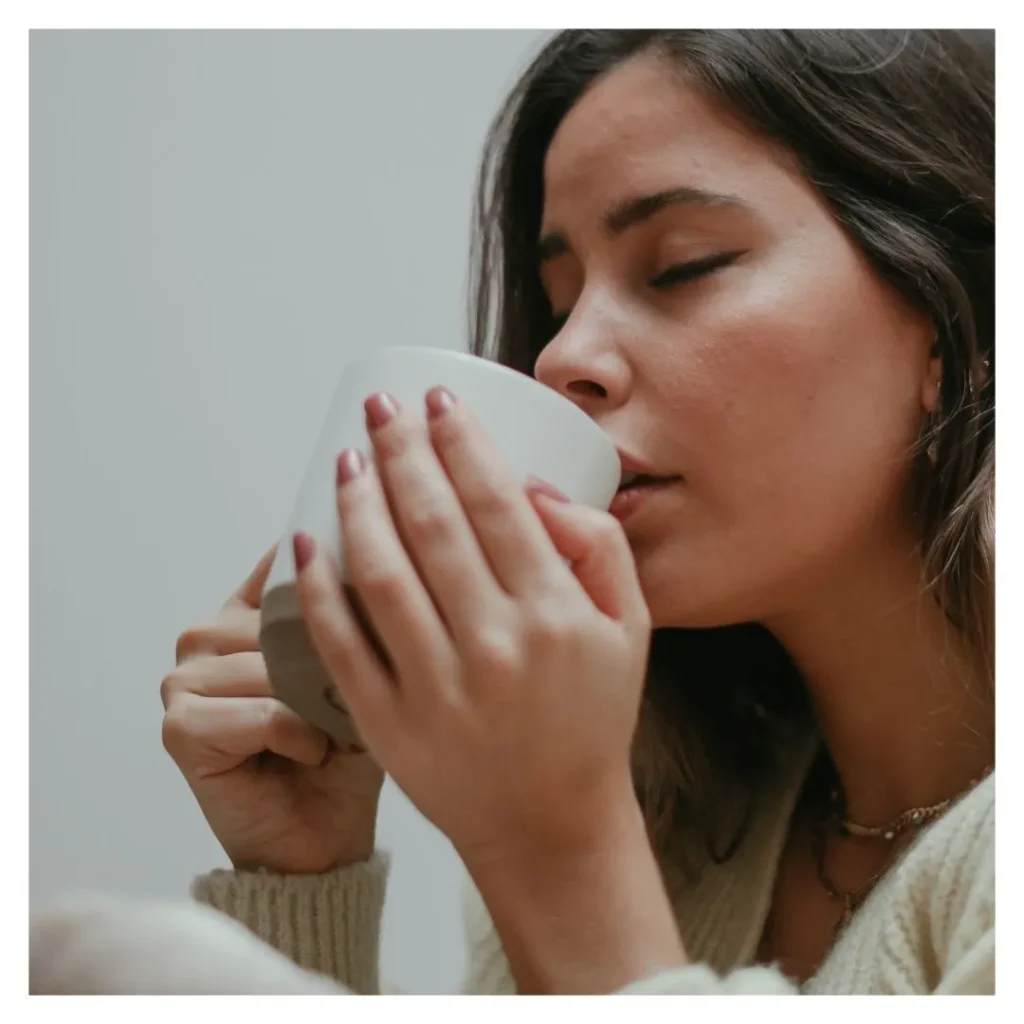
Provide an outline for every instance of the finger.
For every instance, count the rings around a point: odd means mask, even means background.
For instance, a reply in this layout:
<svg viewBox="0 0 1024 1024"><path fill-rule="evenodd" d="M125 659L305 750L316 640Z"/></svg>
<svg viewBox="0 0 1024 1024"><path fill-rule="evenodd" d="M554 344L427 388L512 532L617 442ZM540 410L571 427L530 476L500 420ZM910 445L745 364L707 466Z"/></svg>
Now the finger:
<svg viewBox="0 0 1024 1024"><path fill-rule="evenodd" d="M391 396L376 395L367 402L367 423L374 450L377 468L400 540L457 642L475 630L482 614L504 597L457 495L435 451L421 417L399 407ZM345 501L364 500L365 486ZM382 406L387 401L393 409L385 421Z"/></svg>
<svg viewBox="0 0 1024 1024"><path fill-rule="evenodd" d="M163 738L165 747L178 764L204 777L230 770L251 757L268 751L310 767L321 765L327 755L329 740L325 733L311 725L274 698L232 698L208 697L190 693L180 693L172 700L164 719Z"/></svg>
<svg viewBox="0 0 1024 1024"><path fill-rule="evenodd" d="M262 653L249 651L235 654L189 659L166 676L161 685L161 696L165 709L175 693L188 692L203 696L230 697L238 698L251 697L274 697Z"/></svg>
<svg viewBox="0 0 1024 1024"><path fill-rule="evenodd" d="M296 574L296 590L302 614L313 645L336 686L360 734L372 749L375 738L393 706L395 690L392 680L363 633L338 582L336 566L308 534L299 533L293 539Z"/></svg>
<svg viewBox="0 0 1024 1024"><path fill-rule="evenodd" d="M619 523L611 516L591 508L558 500L545 493L529 489L527 493L558 553L571 563L573 573L597 608L610 618L640 626L648 620L648 610L642 594L632 553Z"/></svg>
<svg viewBox="0 0 1024 1024"><path fill-rule="evenodd" d="M566 569L518 480L514 477L503 456L470 409L443 388L434 388L427 396L428 421L433 445L494 574L505 590L514 595L534 594L541 585L564 582Z"/></svg>
<svg viewBox="0 0 1024 1024"><path fill-rule="evenodd" d="M262 557L249 575L228 601L229 605L240 604L252 608L260 608L264 588L272 567L278 548L278 544L274 544Z"/></svg>
<svg viewBox="0 0 1024 1024"><path fill-rule="evenodd" d="M444 622L398 533L379 476L357 452L345 452L338 459L337 507L348 581L356 591L373 631L383 643L404 695L417 699L417 695L401 686L415 679L421 696L428 679L443 687L452 675L453 660L452 643Z"/></svg>
<svg viewBox="0 0 1024 1024"><path fill-rule="evenodd" d="M215 619L208 623L187 628L178 638L176 645L176 664L181 664L193 658L214 655L225 655L248 651L259 651L260 614L258 610L241 604L230 604L225 606Z"/></svg>

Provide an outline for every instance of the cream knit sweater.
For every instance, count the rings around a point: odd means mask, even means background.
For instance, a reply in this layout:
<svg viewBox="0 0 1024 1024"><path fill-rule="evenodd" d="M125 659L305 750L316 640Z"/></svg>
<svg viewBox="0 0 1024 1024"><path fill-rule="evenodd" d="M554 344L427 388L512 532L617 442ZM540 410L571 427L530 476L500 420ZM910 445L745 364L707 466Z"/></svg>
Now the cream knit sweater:
<svg viewBox="0 0 1024 1024"><path fill-rule="evenodd" d="M691 965L641 980L623 989L623 993L732 994L862 994L994 993L994 775L988 778L919 835L867 899L814 978L800 989L773 967L753 964L772 895L774 876L803 776L801 768L767 788L761 814L735 856L724 865L706 864L695 883L684 882L666 866L666 883ZM394 991L378 982L378 942L388 863L380 852L367 863L320 876L281 877L267 874L217 871L195 880L194 898L230 916L306 971L311 991L324 991L324 974L359 994ZM467 884L466 922L471 964L462 990L469 993L513 994L516 990L501 945L477 892ZM275 968L266 949L267 970Z"/></svg>
<svg viewBox="0 0 1024 1024"><path fill-rule="evenodd" d="M773 967L753 964L769 907L776 869L807 763L765 787L760 811L738 852L725 865L706 864L695 882L684 881L669 862L662 869L691 965L642 979L620 991L627 993L727 994L864 993L992 993L994 989L994 777L989 777L919 835L863 905L814 978L800 990ZM388 863L380 852L365 863L317 877L217 871L194 881L195 902L163 902L104 897L78 897L33 916L30 946L30 992L60 994L111 993L336 994L392 992L378 981L378 942ZM466 920L471 965L463 989L470 993L514 993L515 987L501 945L478 893L467 885Z"/></svg>

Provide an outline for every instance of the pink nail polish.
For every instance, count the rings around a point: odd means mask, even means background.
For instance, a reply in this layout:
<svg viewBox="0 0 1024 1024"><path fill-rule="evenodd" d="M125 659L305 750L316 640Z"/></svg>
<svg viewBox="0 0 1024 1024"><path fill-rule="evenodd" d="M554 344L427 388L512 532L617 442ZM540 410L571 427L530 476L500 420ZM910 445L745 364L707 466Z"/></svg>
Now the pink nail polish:
<svg viewBox="0 0 1024 1024"><path fill-rule="evenodd" d="M315 551L315 544L312 538L307 534L302 532L298 532L293 535L292 541L294 558L296 570L299 574L306 567L313 556Z"/></svg>
<svg viewBox="0 0 1024 1024"><path fill-rule="evenodd" d="M443 387L437 386L427 392L425 400L427 419L437 419L454 407L456 400L452 393Z"/></svg>
<svg viewBox="0 0 1024 1024"><path fill-rule="evenodd" d="M338 455L336 466L336 485L339 487L360 475L365 467L365 459L360 451L353 449L345 449Z"/></svg>
<svg viewBox="0 0 1024 1024"><path fill-rule="evenodd" d="M396 399L386 392L379 392L367 399L364 405L367 424L371 429L382 427L392 420L398 413L398 404Z"/></svg>
<svg viewBox="0 0 1024 1024"><path fill-rule="evenodd" d="M571 503L571 499L561 491L549 483L537 477L530 475L526 480L525 488L528 493L533 493L540 494L562 503Z"/></svg>

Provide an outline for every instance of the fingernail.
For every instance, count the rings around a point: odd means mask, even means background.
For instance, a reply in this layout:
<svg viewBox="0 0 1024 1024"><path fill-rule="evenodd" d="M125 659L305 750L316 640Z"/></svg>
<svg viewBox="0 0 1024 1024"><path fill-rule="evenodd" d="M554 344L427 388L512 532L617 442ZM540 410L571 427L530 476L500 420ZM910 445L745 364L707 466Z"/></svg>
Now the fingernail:
<svg viewBox="0 0 1024 1024"><path fill-rule="evenodd" d="M427 392L425 400L426 410L428 419L438 418L454 407L456 400L450 391L438 385Z"/></svg>
<svg viewBox="0 0 1024 1024"><path fill-rule="evenodd" d="M296 572L302 572L313 556L315 551L315 544L312 537L305 533L298 532L293 535L292 542Z"/></svg>
<svg viewBox="0 0 1024 1024"><path fill-rule="evenodd" d="M340 487L360 475L365 467L365 459L360 451L353 449L345 449L338 455L336 466L336 485Z"/></svg>
<svg viewBox="0 0 1024 1024"><path fill-rule="evenodd" d="M392 420L398 414L398 404L396 398L385 392L379 392L367 399L364 405L367 423L370 428L380 428Z"/></svg>
<svg viewBox="0 0 1024 1024"><path fill-rule="evenodd" d="M525 486L526 492L541 494L559 502L566 503L571 503L571 499L561 491L549 483L531 474L527 479Z"/></svg>

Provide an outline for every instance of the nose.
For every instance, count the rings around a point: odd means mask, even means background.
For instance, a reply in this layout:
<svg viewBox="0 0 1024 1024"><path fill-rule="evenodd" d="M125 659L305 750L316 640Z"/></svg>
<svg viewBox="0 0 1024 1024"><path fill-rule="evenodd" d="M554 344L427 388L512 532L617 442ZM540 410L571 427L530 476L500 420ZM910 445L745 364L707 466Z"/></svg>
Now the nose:
<svg viewBox="0 0 1024 1024"><path fill-rule="evenodd" d="M629 364L609 325L576 314L583 312L577 308L566 324L541 352L535 364L534 373L537 380L559 392L593 417L623 405L627 399L631 385L631 372Z"/></svg>

